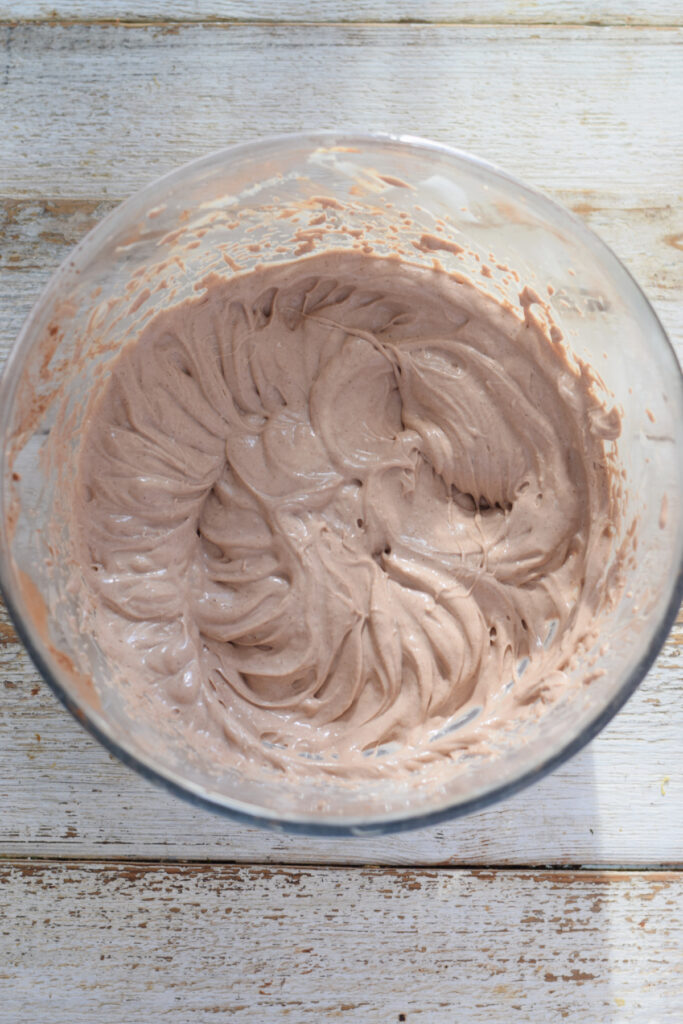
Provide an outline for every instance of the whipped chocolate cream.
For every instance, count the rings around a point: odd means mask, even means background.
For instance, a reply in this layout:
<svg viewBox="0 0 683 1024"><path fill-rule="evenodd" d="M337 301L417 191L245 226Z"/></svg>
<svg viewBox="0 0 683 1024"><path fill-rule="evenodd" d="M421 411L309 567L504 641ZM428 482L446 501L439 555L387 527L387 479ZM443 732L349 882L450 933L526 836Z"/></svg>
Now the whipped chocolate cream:
<svg viewBox="0 0 683 1024"><path fill-rule="evenodd" d="M462 278L399 260L345 251L329 252L204 283L204 292L157 315L119 356L86 421L75 511L95 635L129 687L199 747L209 741L228 758L303 770L313 762L339 771L367 763L369 751L397 764L409 750L447 757L470 737L509 723L566 682L564 671L575 650L588 643L607 598L606 569L615 513L607 442L619 435L618 415L607 412L594 391L593 377L533 315L534 293L523 291L521 311L507 308Z"/></svg>

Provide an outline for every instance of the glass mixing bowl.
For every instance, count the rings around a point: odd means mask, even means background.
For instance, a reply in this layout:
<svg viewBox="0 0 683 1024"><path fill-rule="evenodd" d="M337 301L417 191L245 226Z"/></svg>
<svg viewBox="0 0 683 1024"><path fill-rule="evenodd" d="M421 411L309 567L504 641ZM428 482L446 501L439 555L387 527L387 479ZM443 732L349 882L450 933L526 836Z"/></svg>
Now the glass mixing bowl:
<svg viewBox="0 0 683 1024"><path fill-rule="evenodd" d="M369 834L425 825L484 807L546 774L588 742L611 718L645 676L673 622L681 598L683 539L683 384L676 357L647 299L611 251L574 216L499 170L464 153L415 138L316 133L271 138L227 149L196 161L160 179L125 202L86 236L55 274L28 319L9 358L0 385L0 584L17 630L46 681L85 727L127 764L186 798L244 821L311 834ZM434 255L410 244L435 229L454 244L437 254L445 269L457 269L516 305L521 285L529 285L547 298L549 311L574 353L594 367L623 417L617 451L624 475L620 541L630 532L635 553L619 603L606 619L596 648L580 658L562 698L543 709L532 729L513 731L494 758L455 761L447 776L417 778L407 784L375 779L344 785L332 779L266 779L238 771L210 772L184 753L160 742L151 727L130 715L111 682L111 667L94 638L70 627L74 597L61 553L69 544L66 510L87 398L126 342L167 303L169 291L179 300L196 294L195 284L212 271L224 275L309 251L353 244L352 228L378 253L391 253L397 237L415 261L430 265ZM333 230L322 240L312 228L323 209ZM58 429L63 442L57 449L51 440Z"/></svg>

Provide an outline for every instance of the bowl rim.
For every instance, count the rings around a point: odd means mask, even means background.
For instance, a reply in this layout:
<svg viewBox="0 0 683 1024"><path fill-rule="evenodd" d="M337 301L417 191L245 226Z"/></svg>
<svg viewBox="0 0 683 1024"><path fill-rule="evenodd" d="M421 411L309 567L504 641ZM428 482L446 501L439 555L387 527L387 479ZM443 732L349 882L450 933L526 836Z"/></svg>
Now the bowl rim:
<svg viewBox="0 0 683 1024"><path fill-rule="evenodd" d="M314 837L376 836L431 826L485 809L540 780L576 754L599 733L636 690L654 662L675 621L683 596L683 556L666 605L645 652L629 671L620 690L594 714L578 734L530 768L480 794L426 813L390 814L369 820L350 816L334 820L321 820L320 815L277 814L259 806L205 791L197 784L159 767L126 749L111 733L104 719L91 709L82 706L59 679L42 640L27 625L19 609L6 535L4 480L5 450L0 450L0 592L16 631L38 670L54 694L80 724L111 753L136 772L191 804L210 810L243 824ZM473 168L532 201L537 211L563 223L583 244L597 252L612 272L622 279L628 299L639 301L651 323L659 344L668 349L678 370L679 405L683 410L683 373L673 346L646 294L609 246L577 216L533 186L529 186L495 164L456 147L410 134L354 131L318 130L306 132L273 134L221 148L183 164L152 181L121 202L101 220L73 247L51 276L28 315L0 373L0 437L5 435L17 376L14 371L32 340L32 328L64 276L69 273L76 253L95 244L101 245L110 231L155 199L158 206L160 188L167 192L203 167L230 162L279 146L344 144L371 147L395 146L438 155Z"/></svg>

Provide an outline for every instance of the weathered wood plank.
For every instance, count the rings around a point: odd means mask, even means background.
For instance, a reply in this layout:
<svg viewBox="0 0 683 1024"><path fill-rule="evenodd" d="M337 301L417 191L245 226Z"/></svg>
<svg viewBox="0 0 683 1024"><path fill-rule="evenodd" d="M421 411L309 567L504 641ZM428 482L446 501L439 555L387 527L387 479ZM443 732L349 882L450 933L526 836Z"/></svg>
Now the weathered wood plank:
<svg viewBox="0 0 683 1024"><path fill-rule="evenodd" d="M683 29L606 29L551 27L534 32L518 26L334 25L160 25L144 26L35 24L0 27L2 101L0 105L0 192L6 196L123 197L159 173L219 146L276 131L294 131L308 128L367 129L422 134L468 149L545 188L642 191L663 201L672 188L680 190L683 161L683 63L680 58Z"/></svg>
<svg viewBox="0 0 683 1024"><path fill-rule="evenodd" d="M151 858L218 859L245 862L422 864L683 865L683 703L680 699L683 647L683 615L658 661L639 690L611 724L587 749L540 784L485 812L431 829L397 836L343 840L312 840L262 832L192 807L159 790L113 759L72 720L38 677L4 617L0 621L0 856L132 857Z"/></svg>
<svg viewBox="0 0 683 1024"><path fill-rule="evenodd" d="M78 1024L100 1020L152 1021L298 1021L414 1022L483 1024L520 1018L532 1024L568 1019L574 1024L621 1022L678 1024L683 1003L683 975L675 970L683 943L683 876L670 873L559 873L386 870L293 870L256 867L18 864L0 865L2 1022L50 1020L52 1024Z"/></svg>
<svg viewBox="0 0 683 1024"><path fill-rule="evenodd" d="M299 22L364 22L369 21L392 22L406 21L475 23L480 22L520 23L532 25L561 23L599 25L666 25L683 23L680 4L673 0L538 0L534 4L517 0L487 0L486 5L477 0L373 0L318 0L314 6L295 0L193 0L179 0L171 5L165 0L147 0L137 3L112 3L108 0L25 0L19 5L13 0L0 0L0 19L140 21L153 20L173 21L224 20Z"/></svg>

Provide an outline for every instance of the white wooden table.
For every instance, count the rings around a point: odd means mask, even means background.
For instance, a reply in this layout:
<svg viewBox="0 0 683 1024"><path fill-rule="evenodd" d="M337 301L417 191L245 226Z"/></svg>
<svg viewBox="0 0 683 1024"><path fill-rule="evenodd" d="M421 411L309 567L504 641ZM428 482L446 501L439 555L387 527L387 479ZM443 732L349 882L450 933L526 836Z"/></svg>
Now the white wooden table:
<svg viewBox="0 0 683 1024"><path fill-rule="evenodd" d="M156 789L111 758L69 718L36 674L5 615L0 621L0 1018L2 1024L106 1022L382 1022L640 1022L683 1022L683 623L680 619L648 679L603 734L555 775L498 807L439 828L381 839L313 841L256 831L190 807ZM683 354L683 8L678 0L545 0L517 5L510 0L320 0L314 5L289 0L108 3L103 0L0 0L0 356L3 360L39 290L68 250L94 222L130 192L177 164L226 144L270 132L329 127L406 131L453 143L499 163L577 211L610 244L645 287L676 347Z"/></svg>

